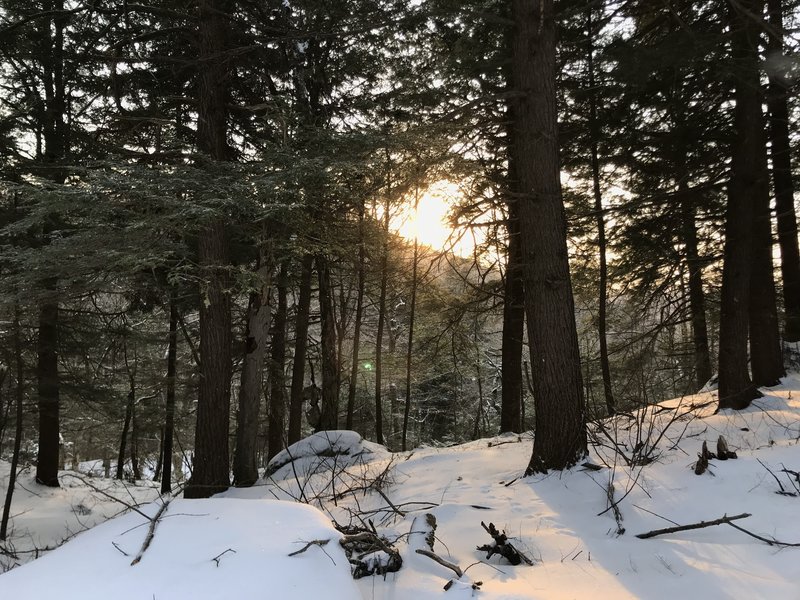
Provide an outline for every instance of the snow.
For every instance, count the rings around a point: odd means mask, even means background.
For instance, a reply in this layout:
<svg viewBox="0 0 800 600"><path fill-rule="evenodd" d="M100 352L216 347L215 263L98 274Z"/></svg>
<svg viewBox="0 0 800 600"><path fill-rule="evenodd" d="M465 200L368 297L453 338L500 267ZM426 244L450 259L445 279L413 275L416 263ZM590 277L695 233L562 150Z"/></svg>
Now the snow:
<svg viewBox="0 0 800 600"><path fill-rule="evenodd" d="M480 440L450 448L428 448L393 454L351 432L330 432L307 438L273 461L268 475L252 488L231 490L210 500L173 500L140 564L134 566L112 543L133 556L146 535L146 519L132 511L94 528L40 559L0 576L0 597L43 598L51 581L59 581L59 598L177 598L206 599L250 597L311 598L392 600L477 597L489 600L583 598L601 599L699 597L705 598L800 598L799 549L769 545L725 524L638 540L636 533L750 512L735 524L765 538L800 544L799 496L800 484L789 471L800 472L800 378L788 378L744 411L715 413L715 390L670 401L633 414L604 421L604 433L595 429L589 463L603 467L598 471L579 466L567 472L520 478L532 450L530 434ZM353 581L332 520L343 526L370 523L400 550L404 563L399 572ZM58 490L47 499L21 494L15 502L14 536L23 527L33 536L38 523L26 519L53 504L74 504L76 491ZM506 531L512 543L535 563L531 566L512 566L496 555L489 560L477 547L491 542L480 521ZM413 550L426 547L418 525L427 512L437 519L434 553L467 571L444 592L443 586L456 578L453 572ZM711 460L710 471L698 477L692 469L703 441L714 451L720 434L738 455L737 460ZM625 532L621 534L606 495L612 481ZM297 556L287 556L313 540L329 540L324 547L313 545ZM143 509L153 515L157 502Z"/></svg>

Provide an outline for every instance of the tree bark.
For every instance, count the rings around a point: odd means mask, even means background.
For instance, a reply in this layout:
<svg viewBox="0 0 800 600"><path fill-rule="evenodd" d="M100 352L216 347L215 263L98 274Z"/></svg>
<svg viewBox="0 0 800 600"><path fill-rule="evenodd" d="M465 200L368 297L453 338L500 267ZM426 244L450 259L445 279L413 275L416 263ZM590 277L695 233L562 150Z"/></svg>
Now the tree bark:
<svg viewBox="0 0 800 600"><path fill-rule="evenodd" d="M303 408L303 392L305 381L305 368L308 340L308 326L310 309L313 266L313 257L310 253L301 259L301 273L295 323L295 344L293 361L290 400L288 440L289 445L301 440L301 431Z"/></svg>
<svg viewBox="0 0 800 600"><path fill-rule="evenodd" d="M772 163L772 178L774 187L778 237L781 256L781 267L785 316L785 339L789 342L800 342L800 250L798 246L798 232L794 198L794 187L792 173L788 101L790 90L788 82L775 70L770 68L767 101L769 120L769 134ZM784 43L783 8L781 0L767 0L769 20L767 53L768 59L784 56Z"/></svg>
<svg viewBox="0 0 800 600"><path fill-rule="evenodd" d="M225 490L230 486L228 433L230 420L231 348L232 343L231 326L228 244L223 217L215 217L199 233L198 256L201 267L200 340L201 370L198 399L194 458L192 476L184 491L186 498L204 498ZM199 72L197 142L199 150L214 160L221 161L232 157L227 138L227 107L229 91L228 79L230 68L224 61L229 34L230 0L198 0L199 48L200 63Z"/></svg>
<svg viewBox="0 0 800 600"><path fill-rule="evenodd" d="M277 305L272 329L271 342L271 351L269 365L270 394L269 399L268 436L268 449L267 456L268 460L275 456L283 450L285 437L285 409L286 403L285 380L286 337L287 315L287 277L286 264L282 261L277 282Z"/></svg>
<svg viewBox="0 0 800 600"><path fill-rule="evenodd" d="M248 301L245 347L245 354L242 366L237 416L236 442L233 469L234 485L241 487L253 485L258 480L257 444L260 408L261 404L263 367L266 350L270 316L269 297L273 266L271 252L262 240L259 250L256 269L256 288L250 293Z"/></svg>
<svg viewBox="0 0 800 600"><path fill-rule="evenodd" d="M327 257L321 254L316 256L316 261L319 283L319 291L321 318L321 341L322 383L321 416L318 430L323 431L338 429L339 388L339 371L338 358L336 352L336 335L335 312L333 300L333 289L331 284L330 271Z"/></svg>
<svg viewBox="0 0 800 600"><path fill-rule="evenodd" d="M43 302L40 308L37 353L38 403L39 423L37 463L36 472L36 482L51 487L59 487L58 477L60 442L60 404L58 360L58 346L59 308L57 302L49 299ZM45 286L55 287L53 283Z"/></svg>
<svg viewBox="0 0 800 600"><path fill-rule="evenodd" d="M522 240L525 303L531 352L536 420L534 447L526 474L571 467L587 453L585 407L566 240L566 222L561 194L555 80L555 38L556 28L552 0L513 0L513 19L516 24L513 41L512 64L515 88L519 95L514 104L514 149L520 184L520 229Z"/></svg>
<svg viewBox="0 0 800 600"><path fill-rule="evenodd" d="M758 57L759 28L735 7L761 14L757 0L741 0L734 2L728 0L732 38L732 57L736 65L734 124L737 138L733 148L726 220L720 324L719 361L719 408L745 409L759 394L748 373L747 346L751 292L753 240L756 196L763 194L764 177L760 167L760 157L763 153L763 138Z"/></svg>
<svg viewBox="0 0 800 600"><path fill-rule="evenodd" d="M58 370L58 343L59 309L55 278L50 278L42 283L43 298L39 314L39 334L37 364L39 423L36 481L49 487L59 487L58 478L60 439L60 380ZM50 168L49 178L56 183L63 183L64 177L62 162L67 151L66 96L64 74L64 37L65 17L59 16L51 19L42 19L42 72L45 103L42 130L44 141L44 161ZM54 14L64 13L64 0L49 0L43 7ZM45 224L45 233L50 229Z"/></svg>
<svg viewBox="0 0 800 600"><path fill-rule="evenodd" d="M522 269L521 242L519 227L519 199L512 196L507 204L508 208L508 219L507 223L508 239L507 262L505 275L501 358L502 356L500 433L507 432L519 433L523 430L522 417L522 406L523 391L522 368L523 343L525 320L524 289ZM516 187L516 175L512 175L509 182L514 196ZM511 162L514 157L508 157ZM513 171L510 167L510 176Z"/></svg>

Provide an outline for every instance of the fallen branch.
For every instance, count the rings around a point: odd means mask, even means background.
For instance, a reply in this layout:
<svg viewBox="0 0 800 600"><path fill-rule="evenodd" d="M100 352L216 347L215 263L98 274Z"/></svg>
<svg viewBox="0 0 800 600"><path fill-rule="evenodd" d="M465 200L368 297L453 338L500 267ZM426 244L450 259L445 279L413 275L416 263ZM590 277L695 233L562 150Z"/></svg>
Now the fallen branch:
<svg viewBox="0 0 800 600"><path fill-rule="evenodd" d="M150 545L154 536L155 529L162 516L166 511L171 500L167 499L163 503L157 512L154 517L150 518L150 524L147 535L139 552L130 564L133 566L139 563L143 555Z"/></svg>
<svg viewBox="0 0 800 600"><path fill-rule="evenodd" d="M415 551L416 553L427 557L433 560L439 564L453 571L459 578L463 576L463 572L459 566L448 561L438 556L438 555L431 551L423 549L416 549Z"/></svg>
<svg viewBox="0 0 800 600"><path fill-rule="evenodd" d="M227 552L236 553L236 551L230 548L228 548L216 556L211 559L212 560L216 563L216 567L219 567L222 555L223 557Z"/></svg>
<svg viewBox="0 0 800 600"><path fill-rule="evenodd" d="M325 539L323 540L313 540L306 543L304 547L296 551L289 553L288 556L291 557L301 554L308 550L312 546L316 546L323 547L329 543L330 539Z"/></svg>
<svg viewBox="0 0 800 600"><path fill-rule="evenodd" d="M495 553L501 555L513 565L518 565L523 562L529 565L534 563L525 555L516 549L512 544L508 543L508 539L505 533L497 530L494 524L490 522L488 526L483 522L481 522L482 527L495 540L493 545L485 545L477 547L478 550L487 552L487 559L492 557Z"/></svg>
<svg viewBox="0 0 800 600"><path fill-rule="evenodd" d="M702 521L697 523L655 530L636 535L637 538L643 539L647 539L661 535L683 531L698 529L724 524L729 524L733 521L753 516L747 512L742 514L729 517L726 515L721 518L711 521Z"/></svg>

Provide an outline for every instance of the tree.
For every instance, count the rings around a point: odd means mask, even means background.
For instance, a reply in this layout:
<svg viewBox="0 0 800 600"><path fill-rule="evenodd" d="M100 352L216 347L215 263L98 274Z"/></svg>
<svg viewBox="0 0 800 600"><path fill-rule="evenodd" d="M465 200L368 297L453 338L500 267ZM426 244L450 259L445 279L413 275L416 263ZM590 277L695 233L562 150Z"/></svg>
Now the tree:
<svg viewBox="0 0 800 600"><path fill-rule="evenodd" d="M231 373L231 327L229 267L229 251L224 217L215 215L198 234L198 254L201 267L200 342L201 372L195 438L195 451L192 476L183 494L188 498L206 498L229 487L229 450L228 441ZM197 147L214 161L230 160L231 150L228 144L227 115L229 66L227 62L228 56L229 22L232 6L231 0L199 0L198 21L199 53Z"/></svg>
<svg viewBox="0 0 800 600"><path fill-rule="evenodd" d="M555 80L555 41L556 27L552 0L514 0L513 18L516 25L512 48L512 72L517 96L514 100L514 153L519 181L519 206L526 312L531 353L536 414L534 449L525 474L570 467L585 456L587 450L585 407L566 240L566 222L561 194Z"/></svg>

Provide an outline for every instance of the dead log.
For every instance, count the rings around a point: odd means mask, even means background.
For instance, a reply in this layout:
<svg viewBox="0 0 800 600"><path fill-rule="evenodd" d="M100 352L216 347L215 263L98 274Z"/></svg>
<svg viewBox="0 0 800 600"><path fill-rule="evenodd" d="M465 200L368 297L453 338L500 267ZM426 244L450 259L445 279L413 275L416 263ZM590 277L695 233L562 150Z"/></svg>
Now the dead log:
<svg viewBox="0 0 800 600"><path fill-rule="evenodd" d="M661 535L689 530L699 529L724 524L728 524L732 521L749 517L753 515L747 513L742 514L729 517L725 515L721 518L710 521L702 521L697 523L655 530L636 535L637 538L643 539L647 539Z"/></svg>

